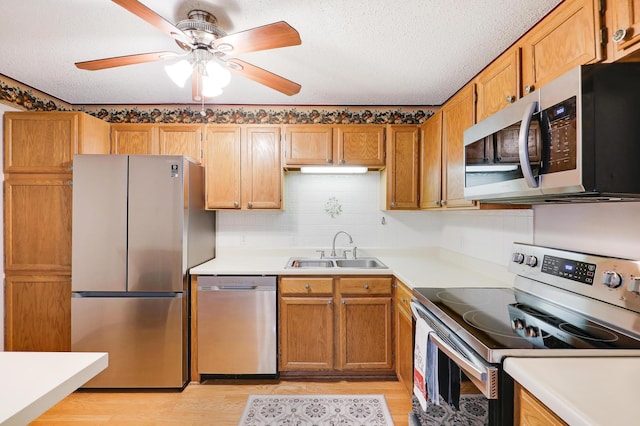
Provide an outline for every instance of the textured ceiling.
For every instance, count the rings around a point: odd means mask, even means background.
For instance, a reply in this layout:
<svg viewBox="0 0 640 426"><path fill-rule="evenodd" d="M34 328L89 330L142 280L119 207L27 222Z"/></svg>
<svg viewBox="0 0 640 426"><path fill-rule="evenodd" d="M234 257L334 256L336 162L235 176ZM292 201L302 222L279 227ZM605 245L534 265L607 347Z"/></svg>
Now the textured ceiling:
<svg viewBox="0 0 640 426"><path fill-rule="evenodd" d="M218 104L277 105L440 105L486 65L551 10L561 0L316 0L140 0L147 6L172 23L183 20L190 9L203 9L216 15L220 26L230 34L281 20L286 21L300 33L302 45L240 55L239 58L301 84L302 88L298 95L288 96L236 75L223 94L213 100ZM109 0L30 0L1 2L2 19L0 27L0 73L74 105L93 104L191 104L191 87L178 88L167 77L160 62L96 71L76 70L75 62L108 57L167 50L181 52L174 41L159 30Z"/></svg>

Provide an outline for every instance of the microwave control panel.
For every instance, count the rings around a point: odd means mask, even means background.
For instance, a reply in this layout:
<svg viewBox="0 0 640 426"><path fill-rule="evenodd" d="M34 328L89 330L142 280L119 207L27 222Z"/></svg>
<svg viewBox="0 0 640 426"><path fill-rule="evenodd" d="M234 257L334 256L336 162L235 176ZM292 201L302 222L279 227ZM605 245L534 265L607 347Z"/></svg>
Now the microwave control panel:
<svg viewBox="0 0 640 426"><path fill-rule="evenodd" d="M546 169L546 173L558 172L576 169L576 153L577 139L576 96L562 102L552 106L544 110L549 121L549 151L548 156L549 160Z"/></svg>

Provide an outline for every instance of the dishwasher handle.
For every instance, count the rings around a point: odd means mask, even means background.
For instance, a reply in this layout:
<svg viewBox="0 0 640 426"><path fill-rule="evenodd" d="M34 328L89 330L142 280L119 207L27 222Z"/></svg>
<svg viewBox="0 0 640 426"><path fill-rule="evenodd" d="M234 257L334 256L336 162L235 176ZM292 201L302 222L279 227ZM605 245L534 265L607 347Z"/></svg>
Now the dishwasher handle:
<svg viewBox="0 0 640 426"><path fill-rule="evenodd" d="M198 291L275 291L275 286L246 285L227 286L223 285L221 286L211 285L206 286L198 286Z"/></svg>

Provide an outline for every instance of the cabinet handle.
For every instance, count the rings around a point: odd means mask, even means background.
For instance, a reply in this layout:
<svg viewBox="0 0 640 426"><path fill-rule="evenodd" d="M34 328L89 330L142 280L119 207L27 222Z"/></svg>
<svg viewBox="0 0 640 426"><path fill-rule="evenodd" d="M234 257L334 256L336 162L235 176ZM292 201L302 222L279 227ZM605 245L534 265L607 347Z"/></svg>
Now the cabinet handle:
<svg viewBox="0 0 640 426"><path fill-rule="evenodd" d="M327 303L328 305L332 305L332 301L330 299Z"/></svg>
<svg viewBox="0 0 640 426"><path fill-rule="evenodd" d="M515 102L515 96L514 96L511 95L506 97L506 101L507 103L511 103Z"/></svg>
<svg viewBox="0 0 640 426"><path fill-rule="evenodd" d="M369 285L368 284L364 284L364 289L369 289Z"/></svg>
<svg viewBox="0 0 640 426"><path fill-rule="evenodd" d="M525 85L524 92L525 94L529 94L530 93L534 90L534 86L532 85L527 85L526 87Z"/></svg>
<svg viewBox="0 0 640 426"><path fill-rule="evenodd" d="M342 304L345 305L346 305L346 301L344 300L342 300Z"/></svg>
<svg viewBox="0 0 640 426"><path fill-rule="evenodd" d="M393 200L390 204L391 207L396 207L396 202L394 201Z"/></svg>
<svg viewBox="0 0 640 426"><path fill-rule="evenodd" d="M247 206L250 210L253 206L252 207L252 202L248 202L247 205Z"/></svg>
<svg viewBox="0 0 640 426"><path fill-rule="evenodd" d="M239 207L239 203L238 201L234 201L233 206L234 204L234 208L238 208Z"/></svg>
<svg viewBox="0 0 640 426"><path fill-rule="evenodd" d="M435 206L439 206L440 205L440 201L436 200L435 199L434 204Z"/></svg>
<svg viewBox="0 0 640 426"><path fill-rule="evenodd" d="M446 200L441 200L441 205L444 206L446 205Z"/></svg>
<svg viewBox="0 0 640 426"><path fill-rule="evenodd" d="M622 28L615 31L615 32L612 37L612 39L614 42L619 43L624 41L627 35L627 30Z"/></svg>
<svg viewBox="0 0 640 426"><path fill-rule="evenodd" d="M307 284L309 283L305 284L305 289L309 290L311 288L309 284Z"/></svg>

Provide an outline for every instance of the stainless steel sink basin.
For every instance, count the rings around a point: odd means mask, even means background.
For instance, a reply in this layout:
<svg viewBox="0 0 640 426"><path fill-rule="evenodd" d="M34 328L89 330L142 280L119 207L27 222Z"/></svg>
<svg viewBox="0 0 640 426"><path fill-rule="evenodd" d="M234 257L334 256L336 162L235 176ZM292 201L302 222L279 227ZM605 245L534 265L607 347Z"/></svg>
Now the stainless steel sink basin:
<svg viewBox="0 0 640 426"><path fill-rule="evenodd" d="M336 266L343 268L386 268L386 266L376 258L361 258L357 259L339 259L335 260Z"/></svg>
<svg viewBox="0 0 640 426"><path fill-rule="evenodd" d="M385 265L376 258L370 257L354 259L316 259L292 257L287 262L285 268L290 269L307 269L312 268L316 269L329 268L349 268L372 269L383 269L388 267Z"/></svg>

